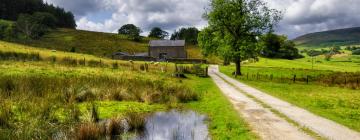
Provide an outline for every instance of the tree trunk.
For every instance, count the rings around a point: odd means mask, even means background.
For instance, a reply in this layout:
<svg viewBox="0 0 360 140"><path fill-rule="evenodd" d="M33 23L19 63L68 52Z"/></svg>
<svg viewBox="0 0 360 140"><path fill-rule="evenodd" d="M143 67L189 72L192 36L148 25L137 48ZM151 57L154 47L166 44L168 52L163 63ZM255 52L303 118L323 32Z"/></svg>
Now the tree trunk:
<svg viewBox="0 0 360 140"><path fill-rule="evenodd" d="M236 59L235 61L236 67L235 76L241 76L242 75L241 70L241 60L240 59Z"/></svg>
<svg viewBox="0 0 360 140"><path fill-rule="evenodd" d="M225 66L231 65L230 64L229 59L225 58L223 64Z"/></svg>

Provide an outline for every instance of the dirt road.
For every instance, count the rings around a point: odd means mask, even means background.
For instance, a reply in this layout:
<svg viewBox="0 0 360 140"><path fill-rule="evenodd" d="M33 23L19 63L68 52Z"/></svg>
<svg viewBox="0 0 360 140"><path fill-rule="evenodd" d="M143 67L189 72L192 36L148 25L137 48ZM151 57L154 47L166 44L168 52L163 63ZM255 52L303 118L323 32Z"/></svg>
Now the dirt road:
<svg viewBox="0 0 360 140"><path fill-rule="evenodd" d="M216 84L221 90L229 99L236 109L245 119L249 124L256 134L257 133L262 139L269 140L311 140L312 138L299 130L294 126L290 124L284 119L277 116L268 109L255 102L255 101L239 91L231 85L226 82L221 78L217 75L218 73L217 67L211 66L209 74L215 82Z"/></svg>
<svg viewBox="0 0 360 140"><path fill-rule="evenodd" d="M251 98L250 98L245 95L250 95L260 101L286 116L299 124L310 129L322 137L333 140L360 140L360 135L359 133L339 124L311 113L308 111L290 104L244 84L219 72L218 67L216 66L211 66L209 70L209 74L221 90L226 95L236 108L248 122L257 133L264 139L313 139L299 130L299 129L273 113L267 108L265 108L260 105Z"/></svg>

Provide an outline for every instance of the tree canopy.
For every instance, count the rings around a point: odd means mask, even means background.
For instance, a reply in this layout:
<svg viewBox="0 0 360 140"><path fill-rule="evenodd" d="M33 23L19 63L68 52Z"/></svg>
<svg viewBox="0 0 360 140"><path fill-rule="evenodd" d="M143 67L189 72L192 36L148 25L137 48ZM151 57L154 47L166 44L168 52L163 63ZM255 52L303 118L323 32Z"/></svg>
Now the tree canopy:
<svg viewBox="0 0 360 140"><path fill-rule="evenodd" d="M199 34L199 45L202 49L204 53L213 53L236 63L236 68L235 75L241 75L241 61L252 58L257 58L260 52L260 48L258 44L258 37L266 32L271 32L274 26L281 18L281 13L278 11L267 7L266 3L261 0L211 0L210 9L203 15L208 21L209 26L202 31L203 33Z"/></svg>
<svg viewBox="0 0 360 140"><path fill-rule="evenodd" d="M38 38L45 34L50 28L55 28L56 20L56 19L52 14L46 13L37 12L32 15L26 14L21 14L16 22L15 27L16 25L16 30L18 31L25 36L25 38L37 39Z"/></svg>
<svg viewBox="0 0 360 140"><path fill-rule="evenodd" d="M272 33L270 33L263 35L261 38L261 45L262 49L261 51L261 55L268 58L274 58L291 59L302 58L303 56L299 54L299 50L295 47L295 43L293 41L289 40L288 40L286 36L277 35Z"/></svg>
<svg viewBox="0 0 360 140"><path fill-rule="evenodd" d="M160 39L164 39L169 36L169 33L163 30L159 27L156 27L152 28L152 29L148 37L156 38Z"/></svg>
<svg viewBox="0 0 360 140"><path fill-rule="evenodd" d="M57 20L55 25L57 26L55 27L66 28L74 28L76 27L76 23L74 17L74 15L70 12L65 11L63 8L53 6L45 3L41 0L1 0L0 5L0 18L3 19L9 20L16 21L21 14L29 14L31 15L37 12L44 12L52 14Z"/></svg>
<svg viewBox="0 0 360 140"><path fill-rule="evenodd" d="M173 40L185 40L187 44L194 44L192 45L198 44L197 40L199 31L197 28L193 27L188 27L190 28L182 28L177 31L176 31L172 34L170 39Z"/></svg>
<svg viewBox="0 0 360 140"><path fill-rule="evenodd" d="M125 24L127 25L123 25L118 31L119 34L126 35L131 39L136 41L140 41L141 39L140 32L141 34L141 29L133 24Z"/></svg>

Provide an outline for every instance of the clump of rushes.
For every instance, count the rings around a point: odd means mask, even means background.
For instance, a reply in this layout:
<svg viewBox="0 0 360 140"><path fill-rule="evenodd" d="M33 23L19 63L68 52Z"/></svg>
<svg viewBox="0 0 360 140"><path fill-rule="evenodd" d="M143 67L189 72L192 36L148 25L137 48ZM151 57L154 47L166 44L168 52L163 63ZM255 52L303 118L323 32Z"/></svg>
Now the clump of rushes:
<svg viewBox="0 0 360 140"><path fill-rule="evenodd" d="M124 129L124 126L122 126L121 119L117 119L113 118L109 120L107 125L106 126L106 135L109 136L116 136L121 134Z"/></svg>
<svg viewBox="0 0 360 140"><path fill-rule="evenodd" d="M100 139L102 134L101 133L101 129L97 124L93 123L83 123L85 124L81 124L77 129L76 135L75 138L77 140L96 140Z"/></svg>
<svg viewBox="0 0 360 140"><path fill-rule="evenodd" d="M5 103L1 103L0 106L1 107L0 110L0 128L10 128L10 121L12 113L10 105L5 104ZM4 101L2 101L0 100L2 102Z"/></svg>
<svg viewBox="0 0 360 140"><path fill-rule="evenodd" d="M96 105L92 104L91 111L91 116L92 122L96 122L94 123L99 122L100 119L99 118L98 111Z"/></svg>
<svg viewBox="0 0 360 140"><path fill-rule="evenodd" d="M77 59L74 59L70 57L64 57L61 62L63 64L71 66L77 66L77 63L78 65Z"/></svg>
<svg viewBox="0 0 360 140"><path fill-rule="evenodd" d="M118 69L119 67L119 66L118 62L113 62L112 65L113 70L114 69Z"/></svg>
<svg viewBox="0 0 360 140"><path fill-rule="evenodd" d="M15 84L11 77L1 77L0 80L0 91L5 94L5 95L10 96L11 94L15 89Z"/></svg>
<svg viewBox="0 0 360 140"><path fill-rule="evenodd" d="M135 112L129 112L125 114L126 118L126 119L128 123L130 129L128 130L133 131L140 131L140 132L144 130L145 129L146 121L146 115L144 114L139 113Z"/></svg>

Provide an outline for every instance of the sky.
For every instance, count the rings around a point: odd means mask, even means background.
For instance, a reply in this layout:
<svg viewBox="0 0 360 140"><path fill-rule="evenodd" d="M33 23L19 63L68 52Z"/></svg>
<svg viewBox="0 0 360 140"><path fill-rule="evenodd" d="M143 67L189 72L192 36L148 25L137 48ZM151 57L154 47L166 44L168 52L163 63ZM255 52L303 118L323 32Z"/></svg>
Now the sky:
<svg viewBox="0 0 360 140"><path fill-rule="evenodd" d="M209 5L209 0L45 0L45 2L53 4L62 7L71 12L75 15L77 25L77 29L104 32L111 32L115 33L123 24L134 24L140 27L143 31L142 35L147 35L152 27L159 27L171 33L175 30L182 27L196 27L201 29L207 26L207 21L201 17ZM360 0L262 0L267 3L269 7L280 10L283 14L283 18L275 29L277 33L286 35L290 38L294 38L301 35L313 32L352 27L356 27L360 26Z"/></svg>

